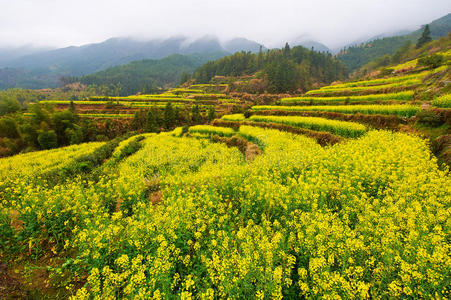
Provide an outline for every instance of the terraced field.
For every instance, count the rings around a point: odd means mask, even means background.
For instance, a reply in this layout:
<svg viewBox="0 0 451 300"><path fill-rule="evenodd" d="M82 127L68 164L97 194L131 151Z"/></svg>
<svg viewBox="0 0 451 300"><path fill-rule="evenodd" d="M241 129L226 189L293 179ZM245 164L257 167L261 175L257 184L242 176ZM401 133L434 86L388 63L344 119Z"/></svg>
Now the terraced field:
<svg viewBox="0 0 451 300"><path fill-rule="evenodd" d="M445 298L449 296L449 271L451 267L450 225L451 181L449 169L439 164L430 143L416 133L413 125L421 118L432 123L450 112L450 98L445 87L434 100L427 97L437 86L424 84L427 79L450 70L442 68L428 71L412 68L407 75L348 82L321 88L299 96L273 101L257 99L253 103L273 103L269 105L250 105L251 100L230 99L224 94L227 84L198 84L169 91L159 95L137 95L125 97L97 97L84 101L73 101L78 112L86 118L127 118L142 107L213 105L219 110L224 106L237 106L231 112L207 124L179 127L169 132L140 134L135 132L106 142L84 144L53 150L22 154L0 160L0 258L10 261L0 279L26 278L17 289L38 299L54 295L64 299L324 299L364 299ZM448 124L441 124L430 131L449 130ZM69 107L69 101L42 102Z"/></svg>
<svg viewBox="0 0 451 300"><path fill-rule="evenodd" d="M393 93L379 94L366 95L346 96L335 96L331 95L320 97L306 96L285 98L281 99L281 104L285 105L310 104L334 104L341 103L339 104L358 103L367 103L392 102L394 101L399 102L403 101L405 102L413 100L414 96L414 91L406 91L404 92Z"/></svg>
<svg viewBox="0 0 451 300"><path fill-rule="evenodd" d="M406 117L410 117L415 115L420 110L420 106L414 105L344 105L336 106L332 105L326 106L274 106L253 106L251 110L257 112L264 111L288 111L293 112L312 111L316 111L335 112L351 114L359 113L364 114L373 114L394 115ZM224 116L223 119L230 120L232 115L230 116ZM243 118L244 121L244 115Z"/></svg>
<svg viewBox="0 0 451 300"><path fill-rule="evenodd" d="M30 166L36 156L44 158L51 152L40 152L0 160L0 165L16 172L7 174L8 182L0 194L1 255L15 260L30 259L31 274L43 267L50 275L47 285L66 292L74 299L107 298L187 298L191 297L222 298L234 297L249 298L321 298L329 296L346 298L446 296L449 283L445 275L449 269L450 252L447 236L451 182L449 175L438 168L425 141L412 135L382 131L370 131L362 136L328 147L321 147L314 139L272 129L244 126L235 129L210 126L193 126L184 134L180 128L173 132L132 137L117 144L110 158L104 159L102 165L55 185L45 180L23 180L23 175L34 176ZM93 158L102 152L95 150L102 144L90 144L56 150L58 162L70 161L76 151L90 151ZM218 134L225 142L237 136L259 146L255 156L213 140ZM57 169L64 171L67 166L59 165ZM331 276L340 284L331 284ZM414 268L416 276L408 276ZM198 139L197 132L206 137ZM49 254L57 259L47 260Z"/></svg>
<svg viewBox="0 0 451 300"><path fill-rule="evenodd" d="M246 118L242 115L224 115L218 125L225 124L225 121L246 124L256 121L266 123L272 126L276 124L283 124L290 127L302 127L319 133L326 132L336 135L347 137L355 137L372 128L388 128L392 130L398 130L401 125L409 123L418 114L434 116L437 112L428 112L431 106L442 109L438 113L445 117L451 113L447 111L451 106L448 93L433 99L418 99L416 87L423 85L423 80L437 75L444 76L450 69L446 66L442 66L435 69L425 71L421 67L418 72L413 71L406 75L394 75L389 77L341 83L323 87L308 92L302 96L282 98L277 105L254 105L249 111L250 117ZM354 128L357 122L364 126L356 131L350 129L347 131L342 128ZM333 121L336 125L326 126L328 121ZM373 92L377 90L375 94L367 94L367 91ZM285 126L284 130L294 130ZM401 91L391 92L397 89ZM310 135L315 134L308 131ZM353 124L348 127L349 123Z"/></svg>
<svg viewBox="0 0 451 300"><path fill-rule="evenodd" d="M134 95L123 97L116 97L94 96L89 99L72 101L68 100L44 100L39 103L55 105L59 108L63 109L69 107L72 103L78 111L78 114L83 117L96 118L123 118L132 117L135 112L140 109L149 109L153 107L160 108L164 108L169 102L174 107L190 109L194 105L198 105L201 111L205 111L214 104L218 112L225 110L230 110L235 106L240 104L240 100L231 98L223 93L227 85L201 84L191 86L188 88L178 88L170 90L161 94L138 95Z"/></svg>

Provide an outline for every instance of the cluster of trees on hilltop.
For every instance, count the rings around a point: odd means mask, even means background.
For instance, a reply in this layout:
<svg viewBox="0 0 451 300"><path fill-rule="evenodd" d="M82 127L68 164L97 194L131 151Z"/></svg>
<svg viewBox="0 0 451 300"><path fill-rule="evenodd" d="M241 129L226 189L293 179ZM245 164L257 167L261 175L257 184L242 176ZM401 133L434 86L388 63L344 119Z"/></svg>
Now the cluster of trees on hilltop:
<svg viewBox="0 0 451 300"><path fill-rule="evenodd" d="M252 75L258 72L265 79L268 92L288 92L300 89L305 90L309 89L313 83L329 83L336 80L341 80L346 78L348 73L345 65L336 59L329 53L324 53L318 52L299 46L291 48L286 44L285 48L270 50L266 52L261 51L257 54L246 52L239 52L215 61L208 62L194 72L194 77L197 83L208 83L215 75L224 76L237 76Z"/></svg>

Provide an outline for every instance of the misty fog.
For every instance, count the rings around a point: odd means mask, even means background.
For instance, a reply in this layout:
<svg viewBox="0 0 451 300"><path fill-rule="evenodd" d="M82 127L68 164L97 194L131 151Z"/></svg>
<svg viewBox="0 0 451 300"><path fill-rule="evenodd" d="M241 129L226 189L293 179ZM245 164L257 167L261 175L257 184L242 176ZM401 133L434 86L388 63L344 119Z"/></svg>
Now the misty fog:
<svg viewBox="0 0 451 300"><path fill-rule="evenodd" d="M0 47L31 45L41 47L62 47L97 42L113 37L126 36L143 39L167 37L177 35L196 37L213 34L223 40L235 37L243 37L257 41L269 47L279 46L286 41L293 41L299 39L310 39L323 43L331 48L338 48L355 41L363 40L382 33L394 33L404 30L412 30L446 14L451 11L451 0L380 0L376 1L352 0L325 0L317 1L281 0L277 1L259 0L219 0L215 1L199 0L186 1L178 0L153 1L135 0L100 0L96 1L80 0L75 1L57 0L42 0L38 1L24 0L0 0Z"/></svg>

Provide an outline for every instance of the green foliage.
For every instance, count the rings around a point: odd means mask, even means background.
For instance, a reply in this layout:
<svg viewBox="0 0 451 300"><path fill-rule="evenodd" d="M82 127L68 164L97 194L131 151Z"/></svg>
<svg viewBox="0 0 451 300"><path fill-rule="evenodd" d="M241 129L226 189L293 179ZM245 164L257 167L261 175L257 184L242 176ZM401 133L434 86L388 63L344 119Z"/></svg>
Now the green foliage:
<svg viewBox="0 0 451 300"><path fill-rule="evenodd" d="M0 116L2 116L6 114L13 113L19 111L22 107L18 100L17 99L10 96L0 94Z"/></svg>
<svg viewBox="0 0 451 300"><path fill-rule="evenodd" d="M412 43L416 42L424 32L424 29L420 29L409 34L372 40L361 44L348 47L342 50L337 56L339 60L343 61L350 71L354 71L364 66L365 68L369 69L373 69L384 66L387 66L387 59L382 57L389 55L393 55L390 59L390 63L398 63L405 57L406 53L412 50ZM437 39L442 37L446 37L451 29L451 14L449 14L433 22L428 26L430 30L432 39ZM373 61L377 61L370 66L365 66L366 65Z"/></svg>
<svg viewBox="0 0 451 300"><path fill-rule="evenodd" d="M266 78L269 90L276 92L292 91L296 89L305 89L309 88L311 82L322 82L324 83L344 79L347 75L347 70L344 65L329 54L321 53L298 46L291 48L289 46L282 49L276 49L257 54L242 52L213 61L207 63L195 71L194 77L198 83L207 83L215 76L235 76L252 75L262 70L262 75Z"/></svg>
<svg viewBox="0 0 451 300"><path fill-rule="evenodd" d="M279 93L293 91L299 87L298 84L300 78L300 74L297 69L296 64L292 61L287 59L283 59L279 61L274 61L266 65L262 73L266 76L267 84L267 88L269 92L275 93ZM284 55L288 55L285 53L290 50L285 48L284 51Z"/></svg>
<svg viewBox="0 0 451 300"><path fill-rule="evenodd" d="M159 130L159 126L156 114L157 113L156 111L151 109L150 111L149 109L146 116L145 131L150 132L158 132Z"/></svg>
<svg viewBox="0 0 451 300"><path fill-rule="evenodd" d="M444 61L444 59L443 55L437 54L432 54L434 55L424 56L419 58L418 61L418 65L425 66L431 69L437 68L441 66Z"/></svg>
<svg viewBox="0 0 451 300"><path fill-rule="evenodd" d="M19 133L15 119L11 117L2 117L4 118L0 118L0 137L15 138L19 137Z"/></svg>
<svg viewBox="0 0 451 300"><path fill-rule="evenodd" d="M56 148L58 145L57 135L54 130L50 130L46 131L41 131L38 136L37 139L41 149L49 149Z"/></svg>
<svg viewBox="0 0 451 300"><path fill-rule="evenodd" d="M165 107L164 112L164 125L166 129L168 129L172 128L175 124L175 112L170 102L168 102Z"/></svg>
<svg viewBox="0 0 451 300"><path fill-rule="evenodd" d="M193 105L192 107L192 111L191 118L194 123L201 123L202 121L202 117L200 113L199 105Z"/></svg>
<svg viewBox="0 0 451 300"><path fill-rule="evenodd" d="M216 117L216 110L215 106L209 106L207 114L207 118L209 122L213 121Z"/></svg>
<svg viewBox="0 0 451 300"><path fill-rule="evenodd" d="M78 144L82 142L83 140L83 131L82 127L75 124L71 127L73 128L66 128L65 131L65 135L68 139L69 140L69 144Z"/></svg>
<svg viewBox="0 0 451 300"><path fill-rule="evenodd" d="M73 78L72 81L79 81L84 84L94 86L98 86L115 87L120 84L120 89L110 88L99 95L122 96L135 94L139 92L146 94L156 91L157 87L170 85L174 86L180 83L181 81L186 82L190 77L190 73L207 61L212 59L216 59L222 56L222 54L217 53L209 55L199 55L195 54L189 55L182 55L174 54L158 60L151 59L136 61L123 65L114 67L95 73L77 78Z"/></svg>
<svg viewBox="0 0 451 300"><path fill-rule="evenodd" d="M417 114L417 123L422 124L434 127L441 126L439 125L443 124L443 120L441 116L433 111L434 110L429 110L425 109L427 110L420 110Z"/></svg>
<svg viewBox="0 0 451 300"><path fill-rule="evenodd" d="M418 40L416 46L416 48L420 48L425 44L431 41L432 40L431 35L430 28L429 30L429 25L426 25L423 30L422 34Z"/></svg>
<svg viewBox="0 0 451 300"><path fill-rule="evenodd" d="M383 68L380 73L381 76L385 76L390 75L393 73L394 69L390 68Z"/></svg>
<svg viewBox="0 0 451 300"><path fill-rule="evenodd" d="M432 105L436 107L447 108L451 108L451 94L444 94L444 95L437 97L432 101Z"/></svg>
<svg viewBox="0 0 451 300"><path fill-rule="evenodd" d="M408 40L392 55L391 59L391 63L400 63L403 57L409 50L412 46L412 42L409 40Z"/></svg>

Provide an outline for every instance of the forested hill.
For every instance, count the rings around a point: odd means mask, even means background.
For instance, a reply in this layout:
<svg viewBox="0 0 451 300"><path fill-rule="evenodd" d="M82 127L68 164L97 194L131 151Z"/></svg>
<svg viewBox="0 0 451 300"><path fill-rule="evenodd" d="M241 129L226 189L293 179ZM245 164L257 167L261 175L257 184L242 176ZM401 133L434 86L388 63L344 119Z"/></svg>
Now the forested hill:
<svg viewBox="0 0 451 300"><path fill-rule="evenodd" d="M414 44L422 34L424 28L421 28L409 34L373 40L362 44L344 48L337 56L337 58L344 62L348 67L351 72L374 60L385 55L392 55L405 44L409 42ZM436 20L429 24L432 39L437 39L447 35L451 30L451 13L441 18Z"/></svg>
<svg viewBox="0 0 451 300"><path fill-rule="evenodd" d="M247 52L242 52L213 61L208 62L194 72L194 79L199 83L207 83L215 76L235 76L252 75L257 73L257 77L264 79L267 86L267 90L271 92L287 92L300 89L303 90L309 89L314 83L328 83L346 78L348 72L346 66L340 61L336 59L329 53L318 52L299 46L291 48L287 45L282 49L275 49L255 54Z"/></svg>
<svg viewBox="0 0 451 300"><path fill-rule="evenodd" d="M87 85L108 86L115 85L120 87L119 95L124 96L139 93L149 93L155 91L156 87L168 86L177 86L183 74L191 73L207 61L217 59L224 56L225 52L214 52L216 53L204 54L181 55L177 54L168 56L162 59L155 60L151 59L134 61L124 65L112 67L105 70L81 77L65 78L66 83L77 81Z"/></svg>

